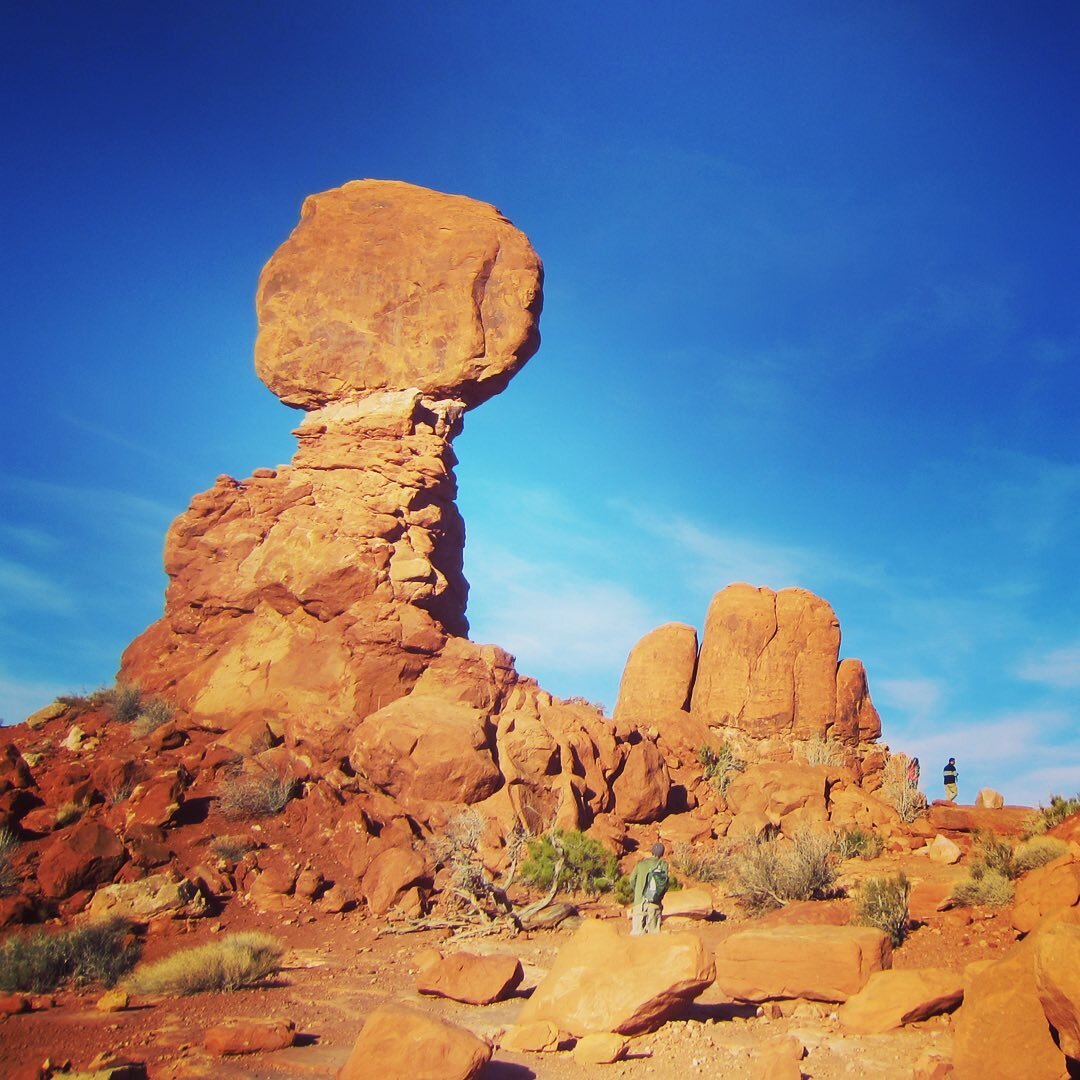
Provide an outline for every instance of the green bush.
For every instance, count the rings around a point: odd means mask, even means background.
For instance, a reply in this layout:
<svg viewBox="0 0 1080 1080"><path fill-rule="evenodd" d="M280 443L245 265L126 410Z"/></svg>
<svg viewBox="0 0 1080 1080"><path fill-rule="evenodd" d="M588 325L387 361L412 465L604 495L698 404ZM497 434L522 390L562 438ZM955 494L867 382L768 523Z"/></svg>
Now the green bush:
<svg viewBox="0 0 1080 1080"><path fill-rule="evenodd" d="M722 744L718 750L708 746L701 746L697 753L698 762L702 766L704 778L710 782L720 796L724 796L731 781L736 773L746 770L746 762L736 756L730 745Z"/></svg>
<svg viewBox="0 0 1080 1080"><path fill-rule="evenodd" d="M66 982L85 983L97 982L111 987L133 967L138 958L140 945L130 934L130 924L125 920L115 919L92 924L81 929L51 934L40 930L30 935L15 935L7 939L0 948L0 991L48 993Z"/></svg>
<svg viewBox="0 0 1080 1080"><path fill-rule="evenodd" d="M792 840L777 837L756 841L736 857L733 866L735 880L733 891L752 912L761 912L782 906L792 900L823 899L835 880L833 837L828 834L805 831L797 834Z"/></svg>
<svg viewBox="0 0 1080 1080"><path fill-rule="evenodd" d="M979 830L976 834L971 856L971 870L973 874L977 867L986 872L994 872L1009 880L1015 879L1019 873L1014 857L1013 847L1009 842L999 838L987 830Z"/></svg>
<svg viewBox="0 0 1080 1080"><path fill-rule="evenodd" d="M1033 836L1018 844L1014 853L1014 864L1017 874L1023 874L1046 864L1066 853L1070 846L1064 841L1056 837L1044 836Z"/></svg>
<svg viewBox="0 0 1080 1080"><path fill-rule="evenodd" d="M142 967L133 974L125 985L131 992L143 995L187 995L209 991L233 991L258 984L279 971L284 948L271 937L261 932L231 934L216 942L182 950L153 964Z"/></svg>
<svg viewBox="0 0 1080 1080"><path fill-rule="evenodd" d="M961 906L1003 906L1011 903L1014 893L1014 887L1011 880L997 870L988 869L981 865L974 865L971 870L969 878L957 886L953 892L953 897Z"/></svg>
<svg viewBox="0 0 1080 1080"><path fill-rule="evenodd" d="M613 890L613 896L616 901L623 906L628 906L632 904L634 899L633 890L629 875L620 875L615 882Z"/></svg>
<svg viewBox="0 0 1080 1080"><path fill-rule="evenodd" d="M1041 806L1033 815L1027 825L1026 832L1028 836L1032 836L1042 834L1059 824L1067 818L1080 812L1080 792L1074 798L1068 798L1055 794L1051 795L1050 805L1046 807Z"/></svg>
<svg viewBox="0 0 1080 1080"><path fill-rule="evenodd" d="M220 786L218 794L219 806L224 816L235 819L244 819L273 816L281 813L296 790L296 781L291 778L283 778L269 773L251 774L240 773L227 777Z"/></svg>
<svg viewBox="0 0 1080 1080"><path fill-rule="evenodd" d="M528 856L521 869L522 879L540 888L550 888L553 883L555 868L561 853L564 861L557 883L559 891L576 891L593 895L613 889L619 877L616 856L597 841L578 831L553 830L542 837L528 842Z"/></svg>
<svg viewBox="0 0 1080 1080"><path fill-rule="evenodd" d="M902 872L895 876L871 877L860 885L856 899L856 919L862 925L876 927L888 934L894 945L899 945L906 935L909 921L908 902L911 884Z"/></svg>
<svg viewBox="0 0 1080 1080"><path fill-rule="evenodd" d="M884 843L880 836L875 833L857 827L836 832L835 847L837 855L840 860L845 860L857 857L866 860L871 860L878 857L883 851Z"/></svg>

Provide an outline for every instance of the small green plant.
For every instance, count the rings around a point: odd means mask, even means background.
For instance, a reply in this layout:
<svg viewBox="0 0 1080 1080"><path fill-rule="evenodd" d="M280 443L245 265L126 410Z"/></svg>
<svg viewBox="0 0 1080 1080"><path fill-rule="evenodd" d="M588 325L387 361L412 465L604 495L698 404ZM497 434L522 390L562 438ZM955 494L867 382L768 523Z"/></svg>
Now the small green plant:
<svg viewBox="0 0 1080 1080"><path fill-rule="evenodd" d="M217 857L234 864L238 862L250 851L255 850L257 844L247 836L225 835L215 838L210 845L210 849Z"/></svg>
<svg viewBox="0 0 1080 1080"><path fill-rule="evenodd" d="M138 717L143 707L142 691L137 685L121 682L117 682L115 686L103 696L106 702L110 705L114 719L122 723L131 723Z"/></svg>
<svg viewBox="0 0 1080 1080"><path fill-rule="evenodd" d="M1046 864L1066 853L1070 846L1064 841L1056 837L1044 836L1034 836L1022 841L1015 849L1013 859L1017 874L1023 874Z"/></svg>
<svg viewBox="0 0 1080 1080"><path fill-rule="evenodd" d="M750 911L757 913L780 907L791 901L824 898L835 880L833 837L829 834L803 831L791 839L773 837L756 841L737 856L734 862L734 893Z"/></svg>
<svg viewBox="0 0 1080 1080"><path fill-rule="evenodd" d="M562 862L557 881L558 890L571 892L576 891L594 895L613 889L619 876L616 856L597 841L576 830L567 832L555 829L528 843L528 856L521 869L522 879L540 888L550 888L555 881L556 866Z"/></svg>
<svg viewBox="0 0 1080 1080"><path fill-rule="evenodd" d="M11 861L12 857L20 842L17 832L5 826L0 828L0 896L9 895L17 890L20 880L19 876Z"/></svg>
<svg viewBox="0 0 1080 1080"><path fill-rule="evenodd" d="M814 735L802 745L802 752L807 764L812 765L842 765L844 758L844 752L843 747L837 740L822 736Z"/></svg>
<svg viewBox="0 0 1080 1080"><path fill-rule="evenodd" d="M258 984L279 971L284 948L269 935L254 932L229 935L217 942L182 950L153 964L146 965L137 970L125 984L132 993L155 996L180 996L209 991L233 991Z"/></svg>
<svg viewBox="0 0 1080 1080"><path fill-rule="evenodd" d="M156 697L152 697L143 701L140 711L134 721L132 727L133 735L138 738L143 738L170 721L173 714L172 707L162 699Z"/></svg>
<svg viewBox="0 0 1080 1080"><path fill-rule="evenodd" d="M613 897L619 904L625 907L631 905L634 899L633 888L629 875L620 875L615 882L613 890Z"/></svg>
<svg viewBox="0 0 1080 1080"><path fill-rule="evenodd" d="M716 749L706 745L698 748L697 759L703 770L702 776L710 782L720 796L724 797L735 773L744 771L747 763L736 756L731 746L725 743Z"/></svg>
<svg viewBox="0 0 1080 1080"><path fill-rule="evenodd" d="M274 816L281 813L296 790L296 781L291 778L285 778L269 773L238 773L226 778L219 787L218 797L220 809L227 818L240 819Z"/></svg>
<svg viewBox="0 0 1080 1080"><path fill-rule="evenodd" d="M1014 890L1013 882L999 871L990 869L981 864L972 865L969 878L959 884L953 891L953 899L962 906L1005 906L1013 900Z"/></svg>
<svg viewBox="0 0 1080 1080"><path fill-rule="evenodd" d="M730 864L730 854L719 846L714 844L696 844L681 842L674 845L670 861L674 868L687 877L702 882L717 882L726 879Z"/></svg>
<svg viewBox="0 0 1080 1080"><path fill-rule="evenodd" d="M133 967L138 958L140 947L138 941L132 937L129 924L126 920L113 919L66 932L48 933L40 930L32 934L10 936L0 947L0 990L11 992L47 993L67 982L113 985Z"/></svg>
<svg viewBox="0 0 1080 1080"><path fill-rule="evenodd" d="M859 887L856 899L856 919L862 925L876 927L889 935L894 946L900 945L906 935L909 921L908 900L910 892L910 883L902 872L895 876L870 877Z"/></svg>
<svg viewBox="0 0 1080 1080"><path fill-rule="evenodd" d="M884 846L883 839L877 834L858 827L837 831L835 839L835 848L838 857L841 861L857 857L868 861L876 858L882 853Z"/></svg>
<svg viewBox="0 0 1080 1080"><path fill-rule="evenodd" d="M1080 812L1080 792L1074 798L1067 798L1057 794L1051 794L1050 806L1042 806L1034 812L1025 829L1025 835L1030 836L1039 835L1058 825L1067 818Z"/></svg>

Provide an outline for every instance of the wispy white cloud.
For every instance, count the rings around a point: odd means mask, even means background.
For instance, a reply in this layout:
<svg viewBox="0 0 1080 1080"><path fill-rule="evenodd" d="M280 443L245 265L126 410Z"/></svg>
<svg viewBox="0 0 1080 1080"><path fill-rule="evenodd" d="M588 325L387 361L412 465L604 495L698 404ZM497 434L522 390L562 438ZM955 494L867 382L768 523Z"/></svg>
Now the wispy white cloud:
<svg viewBox="0 0 1080 1080"><path fill-rule="evenodd" d="M9 725L19 723L28 716L53 700L60 694L70 692L70 688L46 681L24 680L0 674L0 720Z"/></svg>
<svg viewBox="0 0 1080 1080"><path fill-rule="evenodd" d="M918 724L926 723L939 713L943 696L943 687L940 679L924 677L916 678L883 678L875 680L873 686L874 697L878 704L904 713L908 722Z"/></svg>
<svg viewBox="0 0 1080 1080"><path fill-rule="evenodd" d="M1030 657L1020 664L1015 672L1022 679L1043 684L1058 689L1068 689L1080 687L1080 641L1053 650L1039 657Z"/></svg>
<svg viewBox="0 0 1080 1080"><path fill-rule="evenodd" d="M75 608L74 600L66 589L48 576L18 562L0 557L0 615L12 610L31 608L64 614Z"/></svg>
<svg viewBox="0 0 1080 1080"><path fill-rule="evenodd" d="M107 442L155 461L164 461L168 459L163 454L110 429L92 423L84 418L62 411L55 414L59 420L85 433Z"/></svg>
<svg viewBox="0 0 1080 1080"><path fill-rule="evenodd" d="M519 671L539 677L541 683L562 694L596 692L591 688L603 684L610 705L629 650L638 639L663 621L632 591L612 581L586 579L565 563L533 561L494 546L473 553L467 568L475 601L470 607L471 636L476 640L496 642L517 656ZM582 677L587 689L576 690L572 679ZM558 685L544 683L552 677Z"/></svg>

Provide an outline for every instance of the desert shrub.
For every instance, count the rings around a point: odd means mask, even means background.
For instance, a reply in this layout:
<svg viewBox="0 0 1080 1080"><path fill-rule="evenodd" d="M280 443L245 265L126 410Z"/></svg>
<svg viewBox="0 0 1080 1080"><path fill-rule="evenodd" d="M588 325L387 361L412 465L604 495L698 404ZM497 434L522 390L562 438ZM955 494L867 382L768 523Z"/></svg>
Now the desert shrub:
<svg viewBox="0 0 1080 1080"><path fill-rule="evenodd" d="M803 831L790 840L778 837L759 840L738 854L733 862L734 882L733 891L748 909L758 912L780 907L790 901L823 898L835 880L833 837L828 834Z"/></svg>
<svg viewBox="0 0 1080 1080"><path fill-rule="evenodd" d="M698 762L702 767L703 777L711 783L719 795L724 796L731 781L736 773L746 770L746 762L736 756L731 746L725 743L717 749L707 746L699 747L697 754Z"/></svg>
<svg viewBox="0 0 1080 1080"><path fill-rule="evenodd" d="M902 872L895 876L877 876L869 878L859 886L856 898L856 918L859 924L878 928L888 934L894 945L899 945L906 935L909 921L908 902L911 884Z"/></svg>
<svg viewBox="0 0 1080 1080"><path fill-rule="evenodd" d="M55 819L55 828L62 828L78 820L86 812L86 804L71 801L66 801L57 808Z"/></svg>
<svg viewBox="0 0 1080 1080"><path fill-rule="evenodd" d="M843 763L844 757L843 747L837 740L815 735L806 741L802 747L802 753L807 765L839 765Z"/></svg>
<svg viewBox="0 0 1080 1080"><path fill-rule="evenodd" d="M1014 894L1014 887L1011 880L997 870L986 869L981 863L972 867L969 878L959 884L953 891L953 897L961 906L1003 906L1010 903Z"/></svg>
<svg viewBox="0 0 1080 1080"><path fill-rule="evenodd" d="M66 982L85 983L94 982L112 986L133 967L138 958L140 946L130 933L130 924L124 920L115 919L92 924L76 930L51 934L40 930L30 935L15 935L7 939L0 948L0 991L48 993Z"/></svg>
<svg viewBox="0 0 1080 1080"><path fill-rule="evenodd" d="M563 861L557 884L559 890L583 892L592 895L613 889L619 876L616 856L597 841L576 830L567 832L558 829L550 831L540 838L528 842L528 856L521 869L522 879L541 888L550 888L554 881L555 867L561 856Z"/></svg>
<svg viewBox="0 0 1080 1080"><path fill-rule="evenodd" d="M1028 836L1039 835L1056 826L1069 817L1080 812L1080 792L1074 798L1068 798L1055 794L1051 795L1050 806L1041 806L1032 816L1028 823L1025 831Z"/></svg>
<svg viewBox="0 0 1080 1080"><path fill-rule="evenodd" d="M1014 866L1018 876L1051 862L1069 850L1069 845L1059 838L1047 836L1035 836L1018 843L1013 855Z"/></svg>
<svg viewBox="0 0 1080 1080"><path fill-rule="evenodd" d="M118 682L113 688L105 693L104 700L110 705L114 719L122 723L131 723L138 717L143 707L142 692L138 685Z"/></svg>
<svg viewBox="0 0 1080 1080"><path fill-rule="evenodd" d="M893 756L888 758L884 767L881 797L896 810L902 821L910 823L926 811L927 804L925 795L919 788L908 781L906 757L901 756Z"/></svg>
<svg viewBox="0 0 1080 1080"><path fill-rule="evenodd" d="M214 839L209 846L214 855L231 863L239 862L248 852L254 850L257 846L254 840L246 836L232 835L223 835Z"/></svg>
<svg viewBox="0 0 1080 1080"><path fill-rule="evenodd" d="M872 860L880 855L884 846L884 841L877 834L858 827L838 831L835 836L835 849L839 859L844 860L857 857L866 860Z"/></svg>
<svg viewBox="0 0 1080 1080"><path fill-rule="evenodd" d="M730 865L730 854L716 844L695 844L680 842L674 846L670 861L673 867L688 878L704 882L717 882L725 879Z"/></svg>
<svg viewBox="0 0 1080 1080"><path fill-rule="evenodd" d="M12 857L20 842L17 834L11 829L5 826L0 828L0 896L8 895L17 890L19 883L19 876L11 862Z"/></svg>
<svg viewBox="0 0 1080 1080"><path fill-rule="evenodd" d="M165 701L155 696L144 701L132 727L133 735L140 738L145 737L172 719L172 707Z"/></svg>
<svg viewBox="0 0 1080 1080"><path fill-rule="evenodd" d="M971 872L980 867L984 872L994 872L1009 880L1016 878L1019 872L1015 863L1013 847L1009 842L999 838L987 830L979 830L976 834L971 856Z"/></svg>
<svg viewBox="0 0 1080 1080"><path fill-rule="evenodd" d="M433 839L432 846L437 863L449 870L448 891L447 899L453 904L454 898L468 902L474 905L479 904L492 894L493 886L479 853L479 847L486 825L484 817L474 808L462 811L450 819L443 833Z"/></svg>
<svg viewBox="0 0 1080 1080"><path fill-rule="evenodd" d="M285 778L269 773L250 774L238 773L225 778L219 788L218 797L220 809L227 818L240 819L274 816L282 811L296 790L296 781L291 778Z"/></svg>
<svg viewBox="0 0 1080 1080"><path fill-rule="evenodd" d="M283 948L276 940L265 934L253 932L228 935L219 941L182 950L153 964L146 965L137 970L125 984L132 993L147 995L187 995L209 991L233 991L256 984L279 972Z"/></svg>
<svg viewBox="0 0 1080 1080"><path fill-rule="evenodd" d="M633 902L633 887L629 875L620 875L615 882L613 890L613 897L621 906L630 906Z"/></svg>

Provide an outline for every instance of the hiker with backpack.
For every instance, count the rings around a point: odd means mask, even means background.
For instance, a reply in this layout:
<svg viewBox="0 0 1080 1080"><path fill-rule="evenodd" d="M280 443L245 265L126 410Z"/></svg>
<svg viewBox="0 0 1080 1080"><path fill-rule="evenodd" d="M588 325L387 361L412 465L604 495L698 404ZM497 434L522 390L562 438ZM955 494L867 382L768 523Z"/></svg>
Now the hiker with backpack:
<svg viewBox="0 0 1080 1080"><path fill-rule="evenodd" d="M641 860L634 868L629 877L634 896L634 907L632 915L631 935L656 933L660 931L663 898L669 883L669 869L662 857L665 852L664 844L657 842L652 846L651 855Z"/></svg>

